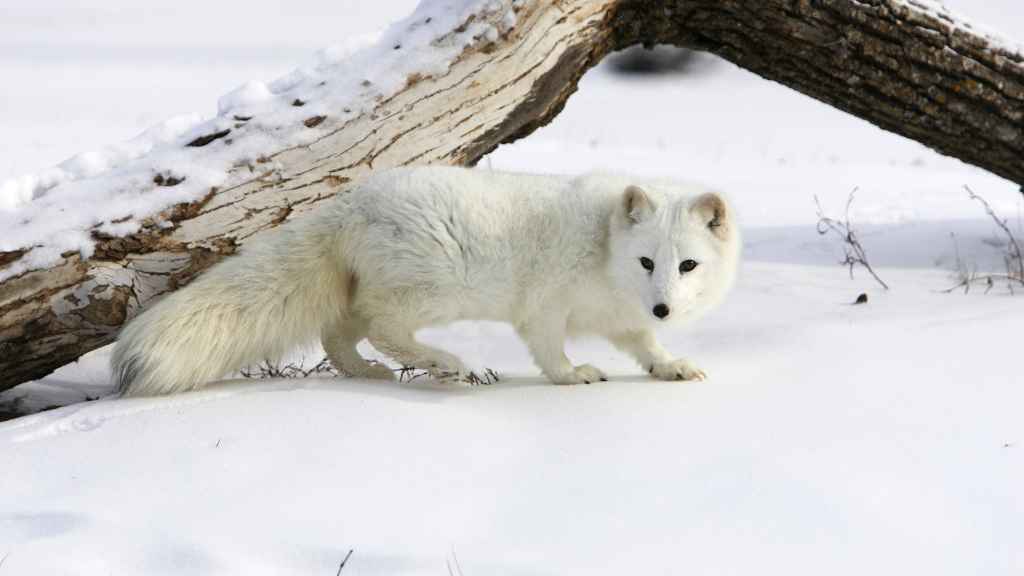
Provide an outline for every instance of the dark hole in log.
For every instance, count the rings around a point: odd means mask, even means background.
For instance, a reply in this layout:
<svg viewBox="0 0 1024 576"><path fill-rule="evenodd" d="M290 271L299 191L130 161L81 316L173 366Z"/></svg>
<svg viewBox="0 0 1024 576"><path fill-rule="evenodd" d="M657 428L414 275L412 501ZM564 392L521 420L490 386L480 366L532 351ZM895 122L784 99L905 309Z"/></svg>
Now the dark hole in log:
<svg viewBox="0 0 1024 576"><path fill-rule="evenodd" d="M195 139L187 144L188 147L202 147L228 135L231 131L230 129L226 129L212 134L202 136Z"/></svg>

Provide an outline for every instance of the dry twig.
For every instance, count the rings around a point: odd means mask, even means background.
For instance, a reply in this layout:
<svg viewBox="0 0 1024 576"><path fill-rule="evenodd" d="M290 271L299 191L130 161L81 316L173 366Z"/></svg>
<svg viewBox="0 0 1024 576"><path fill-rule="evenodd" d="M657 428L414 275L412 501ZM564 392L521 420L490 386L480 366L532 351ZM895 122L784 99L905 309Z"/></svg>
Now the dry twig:
<svg viewBox="0 0 1024 576"><path fill-rule="evenodd" d="M418 369L412 366L404 366L395 370L399 382L411 382L417 379L428 375L427 370Z"/></svg>
<svg viewBox="0 0 1024 576"><path fill-rule="evenodd" d="M848 266L851 279L854 268L858 264L864 267L883 288L888 290L889 286L883 281L873 269L868 261L866 252L857 235L850 220L850 210L857 188L850 192L846 206L844 220L841 221L825 216L817 195L815 199L819 220L817 224L817 230L820 235L825 235L831 231L842 239L844 248L845 258L841 263Z"/></svg>
<svg viewBox="0 0 1024 576"><path fill-rule="evenodd" d="M463 576L462 570L454 548L451 551L450 557L446 559L446 563L449 575L450 576Z"/></svg>
<svg viewBox="0 0 1024 576"><path fill-rule="evenodd" d="M344 375L331 365L329 360L325 357L312 367L307 368L305 356L299 362L284 364L278 361L265 360L255 365L246 367L239 372L242 377L254 379L263 379L276 378L289 379L328 376L336 377ZM479 374L472 372L460 378L462 382L472 386L481 385L492 385L500 380L499 374L490 368L486 368ZM429 377L429 371L410 366L393 369L399 382L408 383L424 377Z"/></svg>
<svg viewBox="0 0 1024 576"><path fill-rule="evenodd" d="M312 367L306 368L306 360L304 356L298 363L282 364L278 361L265 360L258 364L244 368L239 372L243 377L259 379L274 378L307 378L313 376L339 376L338 371L330 364L329 360L325 357Z"/></svg>
<svg viewBox="0 0 1024 576"><path fill-rule="evenodd" d="M354 549L350 549L340 564L337 571L336 576L340 576L341 573L346 564L353 553Z"/></svg>
<svg viewBox="0 0 1024 576"><path fill-rule="evenodd" d="M965 295L972 286L983 282L986 294L995 286L996 281L1004 281L1009 291L1013 294L1015 285L1024 286L1024 254L1015 235L1009 226L1006 219L1000 218L990 204L984 198L977 194L969 187L964 186L970 198L980 203L985 211L1005 237L1006 249L1003 257L1006 273L978 274L976 267L969 269L960 257L959 248L953 235L958 283L943 292L948 293L963 287Z"/></svg>

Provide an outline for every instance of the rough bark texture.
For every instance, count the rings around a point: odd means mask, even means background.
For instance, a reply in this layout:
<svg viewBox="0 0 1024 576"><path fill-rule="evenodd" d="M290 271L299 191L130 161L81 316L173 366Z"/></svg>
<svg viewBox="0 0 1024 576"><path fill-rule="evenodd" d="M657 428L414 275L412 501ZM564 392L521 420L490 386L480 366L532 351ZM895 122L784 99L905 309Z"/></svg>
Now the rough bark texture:
<svg viewBox="0 0 1024 576"><path fill-rule="evenodd" d="M211 192L198 202L178 205L164 215L173 227L148 226L124 238L99 237L95 255L89 261L68 253L58 266L19 275L0 283L0 390L41 376L113 340L120 326L154 297L181 286L262 231L299 216L346 188L369 170L408 164L473 164L499 145L526 136L558 114L583 74L611 50L637 43L669 43L713 52L741 66L943 152L1024 184L1024 66L1021 55L1000 46L924 6L893 0L562 0L524 2L518 9L519 23L511 33L484 47L471 49L442 77L413 77L404 91L377 103L373 112L334 127L328 115L305 119L306 126L331 126L330 134L309 146L283 150L266 159L240 185ZM0 253L0 271L24 256L25 251Z"/></svg>
<svg viewBox="0 0 1024 576"><path fill-rule="evenodd" d="M615 22L617 47L637 43L670 43L713 52L749 70L867 120L880 127L918 141L942 153L986 169L1019 184L1024 184L1024 56L970 29L924 2L889 0L634 0L621 3Z"/></svg>

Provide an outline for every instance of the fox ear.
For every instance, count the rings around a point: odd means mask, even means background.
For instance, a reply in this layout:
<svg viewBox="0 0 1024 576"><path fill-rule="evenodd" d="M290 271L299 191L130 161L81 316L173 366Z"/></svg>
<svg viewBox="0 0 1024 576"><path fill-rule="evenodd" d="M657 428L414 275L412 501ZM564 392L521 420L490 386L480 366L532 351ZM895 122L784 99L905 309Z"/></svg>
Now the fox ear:
<svg viewBox="0 0 1024 576"><path fill-rule="evenodd" d="M637 224L646 220L652 215L656 207L650 198L644 190L634 185L627 186L623 194L623 210L627 221L631 224Z"/></svg>
<svg viewBox="0 0 1024 576"><path fill-rule="evenodd" d="M712 233L720 238L725 239L730 217L724 199L716 193L710 192L701 195L692 202L690 209L691 214L699 216L702 222L704 222Z"/></svg>

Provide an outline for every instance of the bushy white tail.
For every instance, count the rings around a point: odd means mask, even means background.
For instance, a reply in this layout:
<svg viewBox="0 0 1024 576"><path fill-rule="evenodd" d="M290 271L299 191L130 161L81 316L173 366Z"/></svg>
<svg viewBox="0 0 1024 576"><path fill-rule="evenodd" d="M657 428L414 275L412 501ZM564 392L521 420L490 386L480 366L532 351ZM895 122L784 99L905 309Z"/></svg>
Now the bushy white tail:
<svg viewBox="0 0 1024 576"><path fill-rule="evenodd" d="M337 230L322 226L283 226L238 254L213 267L187 287L169 295L130 322L121 332L112 357L113 373L122 394L134 396L156 395L192 390L244 366L266 358L275 359L299 345L308 343L318 337L323 326L339 317L346 302L347 274L344 269Z"/></svg>

